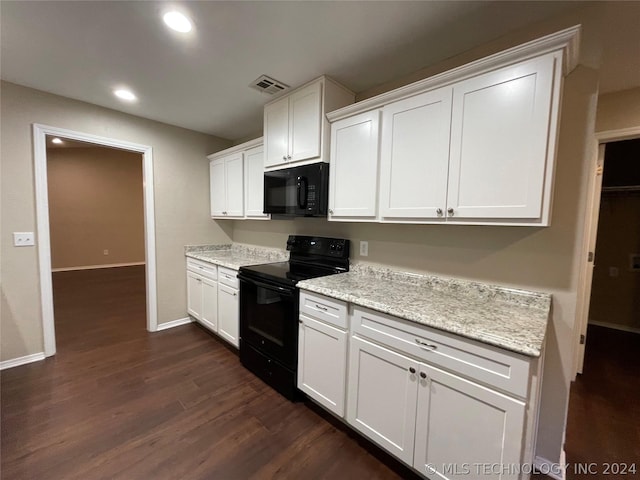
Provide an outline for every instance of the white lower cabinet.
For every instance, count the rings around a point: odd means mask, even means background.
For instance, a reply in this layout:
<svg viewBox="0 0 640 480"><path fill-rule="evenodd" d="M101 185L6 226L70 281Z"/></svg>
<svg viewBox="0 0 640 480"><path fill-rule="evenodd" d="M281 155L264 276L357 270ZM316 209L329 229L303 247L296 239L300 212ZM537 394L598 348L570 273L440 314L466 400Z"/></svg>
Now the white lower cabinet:
<svg viewBox="0 0 640 480"><path fill-rule="evenodd" d="M298 388L323 407L344 419L353 428L429 479L464 479L521 480L529 478L528 473L520 473L518 467L533 462L542 360L528 357L317 294L302 291L300 295Z"/></svg>
<svg viewBox="0 0 640 480"><path fill-rule="evenodd" d="M209 264L192 259L187 259L187 308L188 314L194 318L205 327L214 332L217 332L217 266Z"/></svg>
<svg viewBox="0 0 640 480"><path fill-rule="evenodd" d="M351 341L347 420L353 427L425 476L442 479L517 479L519 475L495 469L484 472L485 465L514 466L521 463L525 414L525 402L508 396L448 372L416 360L354 335Z"/></svg>
<svg viewBox="0 0 640 480"><path fill-rule="evenodd" d="M231 286L223 282L237 284L236 271L220 268L220 273L218 287L218 334L224 339L236 347L239 347L239 289L235 286Z"/></svg>
<svg viewBox="0 0 640 480"><path fill-rule="evenodd" d="M187 270L187 308L188 314L198 320L201 318L202 312L202 299L203 295L202 282L202 277L194 272Z"/></svg>
<svg viewBox="0 0 640 480"><path fill-rule="evenodd" d="M519 475L511 468L521 463L525 415L525 403L432 366L421 364L419 372L413 467L428 478L451 479L465 478L472 479L518 479Z"/></svg>
<svg viewBox="0 0 640 480"><path fill-rule="evenodd" d="M305 316L301 316L299 330L298 388L339 417L344 415L345 384L347 341L347 333L343 330Z"/></svg>
<svg viewBox="0 0 640 480"><path fill-rule="evenodd" d="M347 418L349 424L369 438L409 465L413 465L415 424L417 403L417 376L418 362L380 346L354 336L350 342L350 361Z"/></svg>
<svg viewBox="0 0 640 480"><path fill-rule="evenodd" d="M202 312L199 321L213 332L217 332L218 302L218 282L205 278L202 279Z"/></svg>
<svg viewBox="0 0 640 480"><path fill-rule="evenodd" d="M239 296L237 271L190 258L187 258L187 310L189 315L199 323L236 347L239 345Z"/></svg>
<svg viewBox="0 0 640 480"><path fill-rule="evenodd" d="M348 341L347 324L347 312L346 303L319 295L306 292L300 292L300 303L298 350L298 361L297 382L298 388L327 409L338 416L343 417L345 408L345 387L347 367L347 345Z"/></svg>

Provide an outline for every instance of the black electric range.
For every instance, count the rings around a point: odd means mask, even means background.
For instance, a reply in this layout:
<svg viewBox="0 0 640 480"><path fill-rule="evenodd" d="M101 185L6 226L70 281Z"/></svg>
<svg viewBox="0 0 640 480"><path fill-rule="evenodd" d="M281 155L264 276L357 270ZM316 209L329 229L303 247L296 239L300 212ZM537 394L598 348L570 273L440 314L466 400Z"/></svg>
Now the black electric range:
<svg viewBox="0 0 640 480"><path fill-rule="evenodd" d="M293 400L297 395L298 316L299 294L296 284L302 280L345 272L349 270L349 259L350 241L345 239L290 235L287 242L287 248L290 252L290 261L241 267L238 276L240 280L240 359L242 364L286 397Z"/></svg>

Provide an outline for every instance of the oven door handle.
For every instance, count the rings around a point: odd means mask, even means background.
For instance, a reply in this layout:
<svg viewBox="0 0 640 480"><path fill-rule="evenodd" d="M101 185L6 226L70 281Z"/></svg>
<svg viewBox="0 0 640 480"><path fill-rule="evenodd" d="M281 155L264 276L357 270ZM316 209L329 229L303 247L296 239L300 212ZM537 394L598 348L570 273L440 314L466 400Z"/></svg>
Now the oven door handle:
<svg viewBox="0 0 640 480"><path fill-rule="evenodd" d="M239 280L255 285L259 287L278 292L286 296L294 296L295 289L286 288L266 283L250 278L246 277L239 273L238 278Z"/></svg>

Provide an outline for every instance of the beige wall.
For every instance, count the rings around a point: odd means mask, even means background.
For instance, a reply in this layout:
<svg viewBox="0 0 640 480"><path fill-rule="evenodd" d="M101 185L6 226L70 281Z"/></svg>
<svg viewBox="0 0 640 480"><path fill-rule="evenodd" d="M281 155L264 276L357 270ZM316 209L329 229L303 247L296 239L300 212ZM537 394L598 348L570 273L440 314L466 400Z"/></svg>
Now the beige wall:
<svg viewBox="0 0 640 480"><path fill-rule="evenodd" d="M211 222L209 211L208 161L205 156L228 146L230 142L210 136L121 113L100 107L3 82L1 86L1 127L0 164L1 236L0 265L1 287L1 360L7 360L43 351L38 262L35 247L12 247L11 231L36 231L32 128L33 122L145 145L153 147L157 260L158 322L162 323L185 317L186 295L183 246L190 243L221 243L230 241L231 227L227 224Z"/></svg>
<svg viewBox="0 0 640 480"><path fill-rule="evenodd" d="M128 263L143 263L145 258L142 154L109 148L49 148L47 152L47 166L51 257L52 269Z"/></svg>
<svg viewBox="0 0 640 480"><path fill-rule="evenodd" d="M631 271L630 266L630 254L640 254L640 194L636 193L603 193L598 224L596 253L589 316L588 320L640 330L640 271ZM609 271L610 267L618 268L618 276L611 276Z"/></svg>
<svg viewBox="0 0 640 480"><path fill-rule="evenodd" d="M597 132L616 130L640 126L640 87L632 89L600 95L598 102L596 128ZM638 81L640 84L640 71L638 74Z"/></svg>
<svg viewBox="0 0 640 480"><path fill-rule="evenodd" d="M369 240L369 261L388 264L407 270L547 292L553 295L552 316L547 335L542 400L536 455L554 462L559 461L563 444L570 385L573 373L575 338L574 328L588 177L596 146L593 136L594 132L603 37L610 25L603 23L602 18L618 18L620 26L625 24L624 12L613 11L614 6L594 4L579 11L560 16L525 30L519 31L437 65L428 67L412 75L358 94L359 101L552 32L582 23L579 66L565 79L556 168L556 176L551 226L547 228L431 225L427 226L342 223L313 219L298 219L294 221L248 222L234 222L233 241L272 246L283 246L287 234L296 233L344 236L354 241L354 259L358 259L357 245L359 240ZM616 110L612 109L611 116L616 117ZM628 118L625 124L634 122Z"/></svg>

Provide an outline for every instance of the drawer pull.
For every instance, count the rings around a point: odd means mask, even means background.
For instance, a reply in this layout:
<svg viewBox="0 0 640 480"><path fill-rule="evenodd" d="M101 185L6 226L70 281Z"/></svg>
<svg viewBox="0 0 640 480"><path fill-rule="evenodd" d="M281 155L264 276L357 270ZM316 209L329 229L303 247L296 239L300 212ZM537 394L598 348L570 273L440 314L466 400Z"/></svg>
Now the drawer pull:
<svg viewBox="0 0 640 480"><path fill-rule="evenodd" d="M426 379L427 377L426 373L424 372L420 372L420 376L422 379Z"/></svg>
<svg viewBox="0 0 640 480"><path fill-rule="evenodd" d="M415 340L418 345L422 348L429 351L433 351L437 349L437 345L431 344L426 343L421 341L421 340L416 338Z"/></svg>
<svg viewBox="0 0 640 480"><path fill-rule="evenodd" d="M411 374L415 374L416 372L415 368L414 367L410 367L409 370L409 371Z"/></svg>
<svg viewBox="0 0 640 480"><path fill-rule="evenodd" d="M323 307L317 304L315 304L315 307L320 310L325 311L325 312L329 310L325 307Z"/></svg>

